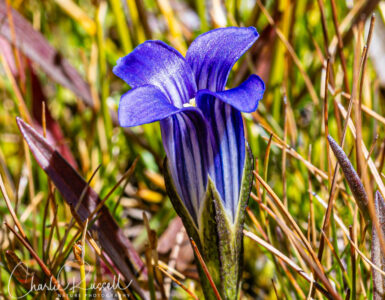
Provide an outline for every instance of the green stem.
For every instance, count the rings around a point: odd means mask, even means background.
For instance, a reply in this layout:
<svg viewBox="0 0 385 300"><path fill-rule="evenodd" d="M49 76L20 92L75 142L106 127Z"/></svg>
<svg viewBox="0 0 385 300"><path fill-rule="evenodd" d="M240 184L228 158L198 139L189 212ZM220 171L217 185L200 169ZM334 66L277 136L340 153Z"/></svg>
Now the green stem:
<svg viewBox="0 0 385 300"><path fill-rule="evenodd" d="M100 132L98 133L105 136L100 138L105 140L107 149L101 149L103 150L107 150L108 154L110 152L109 149L110 144L108 138L112 136L112 124L108 107L107 103L107 99L109 95L109 82L107 79L107 67L105 50L103 30L103 24L104 14L103 9L101 5L99 5L96 10L97 30L97 41L99 53L99 82L101 86L101 106L103 121L104 132Z"/></svg>
<svg viewBox="0 0 385 300"><path fill-rule="evenodd" d="M200 20L201 26L201 30L202 32L206 32L208 29L208 25L206 17L206 5L205 0L198 0L197 3L197 9Z"/></svg>
<svg viewBox="0 0 385 300"><path fill-rule="evenodd" d="M115 17L118 33L125 53L127 54L132 51L133 47L131 42L127 24L125 18L124 12L120 0L110 0L111 6Z"/></svg>

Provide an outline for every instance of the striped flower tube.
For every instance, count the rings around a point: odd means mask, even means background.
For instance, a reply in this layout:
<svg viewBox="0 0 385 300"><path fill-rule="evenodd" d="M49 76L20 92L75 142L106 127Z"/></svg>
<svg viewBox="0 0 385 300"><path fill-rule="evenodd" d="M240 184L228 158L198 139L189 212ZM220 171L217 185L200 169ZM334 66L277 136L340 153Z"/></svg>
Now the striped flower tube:
<svg viewBox="0 0 385 300"><path fill-rule="evenodd" d="M184 57L177 51L161 41L148 41L140 45L132 52L119 60L113 70L115 74L122 79L132 88L121 97L118 114L121 127L128 127L160 121L163 145L167 156L165 163L165 176L169 195L175 209L181 218L189 235L194 239L205 261L217 287L223 299L237 299L239 294L242 248L242 231L244 220L244 211L247 203L252 182L252 158L245 139L241 112L252 112L256 110L265 90L264 84L260 77L253 75L236 88L225 90L228 75L236 61L251 47L258 37L257 31L252 27L245 28L227 27L213 30L199 36L193 41ZM211 288L197 260L203 289L206 299L216 299Z"/></svg>

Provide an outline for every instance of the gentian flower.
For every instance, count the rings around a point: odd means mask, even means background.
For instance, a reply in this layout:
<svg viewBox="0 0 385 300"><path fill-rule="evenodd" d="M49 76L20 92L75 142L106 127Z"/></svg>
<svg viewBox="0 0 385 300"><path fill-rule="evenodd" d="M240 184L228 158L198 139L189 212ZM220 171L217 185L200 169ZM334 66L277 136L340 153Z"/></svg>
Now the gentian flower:
<svg viewBox="0 0 385 300"><path fill-rule="evenodd" d="M239 269L230 270L233 264L239 264L242 240L243 213L242 208L247 201L252 180L250 158L248 157L241 112L254 112L264 93L264 82L256 75L252 75L238 87L225 90L228 75L234 64L251 46L258 39L258 34L254 27L244 28L229 27L216 29L199 36L190 45L185 58L177 51L161 41L148 41L138 46L133 52L118 60L113 72L133 88L121 97L118 114L120 126L127 127L160 121L162 138L167 158L166 166L170 197L176 210L181 217L190 236L194 238L206 258L210 260L208 266L225 299L236 299L238 294L239 280ZM205 292L206 298L210 298L210 292ZM226 237L227 232L235 238ZM236 273L230 276L226 273ZM215 234L209 237L209 233Z"/></svg>

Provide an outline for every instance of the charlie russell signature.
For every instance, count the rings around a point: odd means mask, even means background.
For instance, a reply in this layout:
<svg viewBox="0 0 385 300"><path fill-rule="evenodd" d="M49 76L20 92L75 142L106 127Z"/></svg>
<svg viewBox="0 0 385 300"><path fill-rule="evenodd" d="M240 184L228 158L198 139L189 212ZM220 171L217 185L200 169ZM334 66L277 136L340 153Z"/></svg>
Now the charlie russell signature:
<svg viewBox="0 0 385 300"><path fill-rule="evenodd" d="M25 278L21 278L17 276L19 267L27 268L26 274L30 274L27 267L20 261L13 269L10 275L8 283L8 290L9 296L13 299L20 299L24 298L30 294L35 292L50 291L58 291L58 289L53 283L51 278L48 282L41 283L37 278L38 277L32 275L29 279ZM121 278L119 273L117 277L114 275L112 281L96 282L88 282L87 285L86 291L111 292L118 290L124 291L124 290L128 289L132 282L132 280L126 285L121 286L123 281ZM17 281L21 282L27 291L23 295L19 296L13 295L11 288L11 280L15 277ZM82 290L81 285L82 281L75 281L75 278L72 278L72 281L68 280L66 285L62 285L62 288L66 291L73 293L77 291ZM56 278L60 278L61 271L67 266L63 265L59 270Z"/></svg>

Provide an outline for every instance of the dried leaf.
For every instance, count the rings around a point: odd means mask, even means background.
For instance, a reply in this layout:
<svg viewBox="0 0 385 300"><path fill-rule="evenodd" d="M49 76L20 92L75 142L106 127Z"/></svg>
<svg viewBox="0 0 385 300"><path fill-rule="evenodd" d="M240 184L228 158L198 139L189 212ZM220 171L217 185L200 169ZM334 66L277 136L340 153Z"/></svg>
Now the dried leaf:
<svg viewBox="0 0 385 300"><path fill-rule="evenodd" d="M52 146L36 131L22 120L17 117L17 123L21 132L28 144L32 153L42 169L46 172L66 201L71 207L75 217L79 219L83 222L95 209L101 200L94 190L88 186L86 182ZM129 281L133 280L131 285L138 293L142 294L140 287L134 275L139 274L145 267L140 257L130 242L125 236L114 220L106 206L103 206L100 210L100 216L93 224L90 229L98 234L98 240L102 248L125 278ZM80 197L85 190L85 194L76 212L75 209L79 202Z"/></svg>

